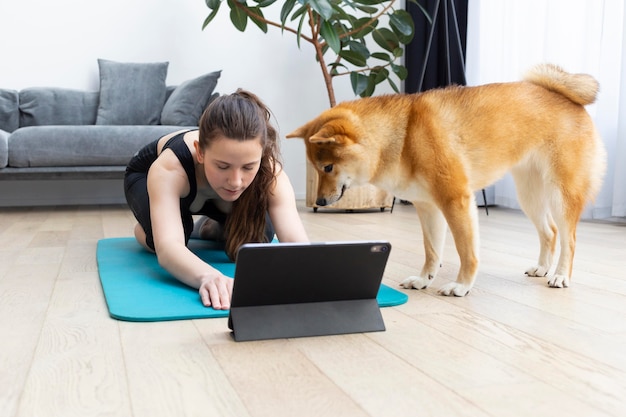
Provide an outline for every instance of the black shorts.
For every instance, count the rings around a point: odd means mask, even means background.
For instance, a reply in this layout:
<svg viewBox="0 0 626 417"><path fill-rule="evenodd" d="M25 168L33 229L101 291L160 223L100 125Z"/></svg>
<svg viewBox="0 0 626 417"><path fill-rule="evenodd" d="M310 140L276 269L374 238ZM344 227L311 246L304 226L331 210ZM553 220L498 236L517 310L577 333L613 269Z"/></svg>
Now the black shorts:
<svg viewBox="0 0 626 417"><path fill-rule="evenodd" d="M124 189L126 200L132 212L146 234L146 243L149 248L155 251L151 221L149 197L147 189L147 174L142 172L137 172L127 171L124 180ZM208 201L204 206L201 212L197 214L206 216L218 222L224 227L228 215L217 208L213 202ZM181 221L184 229L185 239L185 244L188 243L194 228L194 223L192 215L188 209L181 207ZM268 242L271 242L275 233L273 226L268 214L266 212L266 221L265 236Z"/></svg>

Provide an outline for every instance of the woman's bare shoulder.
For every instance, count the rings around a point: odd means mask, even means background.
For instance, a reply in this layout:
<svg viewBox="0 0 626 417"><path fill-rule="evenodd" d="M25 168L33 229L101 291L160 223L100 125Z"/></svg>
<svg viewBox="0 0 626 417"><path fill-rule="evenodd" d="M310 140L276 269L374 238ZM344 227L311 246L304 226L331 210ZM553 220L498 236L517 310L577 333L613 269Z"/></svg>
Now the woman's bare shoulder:
<svg viewBox="0 0 626 417"><path fill-rule="evenodd" d="M148 174L148 187L150 195L157 194L168 194L175 195L179 198L189 193L189 182L185 170L174 153L170 152L163 152L155 161L150 168Z"/></svg>

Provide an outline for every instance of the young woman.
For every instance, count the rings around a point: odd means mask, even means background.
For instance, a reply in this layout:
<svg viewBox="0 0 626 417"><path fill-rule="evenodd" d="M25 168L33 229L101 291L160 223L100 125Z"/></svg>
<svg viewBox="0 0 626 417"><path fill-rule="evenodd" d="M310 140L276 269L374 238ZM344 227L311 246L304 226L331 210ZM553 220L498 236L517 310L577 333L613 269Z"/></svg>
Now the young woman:
<svg viewBox="0 0 626 417"><path fill-rule="evenodd" d="M208 106L201 117L198 130L181 131L163 137L141 149L130 161L125 176L126 199L138 222L135 228L135 237L145 248L156 253L160 265L183 283L198 289L203 304L218 309L229 309L233 280L201 260L186 247L192 233L200 238L224 240L226 253L234 260L238 249L243 243L271 241L275 234L281 242L307 242L308 238L297 212L293 189L280 161L276 130L270 123L270 111L254 94L240 89L233 94L219 97ZM195 233L192 215L207 216L196 222Z"/></svg>

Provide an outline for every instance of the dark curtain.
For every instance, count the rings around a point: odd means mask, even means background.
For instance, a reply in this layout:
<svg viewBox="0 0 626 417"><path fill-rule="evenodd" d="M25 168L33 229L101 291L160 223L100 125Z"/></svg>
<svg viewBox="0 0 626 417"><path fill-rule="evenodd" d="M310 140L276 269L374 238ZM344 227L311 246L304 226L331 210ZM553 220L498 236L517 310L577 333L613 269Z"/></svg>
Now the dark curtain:
<svg viewBox="0 0 626 417"><path fill-rule="evenodd" d="M406 10L412 15L415 25L415 34L413 40L406 46L405 63L409 74L405 82L405 92L412 93L453 84L465 85L465 62L468 0L417 0L427 11L433 22L434 28L419 7L411 2L407 2Z"/></svg>

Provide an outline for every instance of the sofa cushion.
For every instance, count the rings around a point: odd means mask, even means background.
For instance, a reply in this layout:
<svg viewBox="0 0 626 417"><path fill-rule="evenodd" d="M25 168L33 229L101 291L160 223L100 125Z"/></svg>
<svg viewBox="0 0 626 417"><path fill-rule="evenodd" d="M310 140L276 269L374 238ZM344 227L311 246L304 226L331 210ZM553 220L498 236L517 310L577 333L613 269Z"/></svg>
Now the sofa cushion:
<svg viewBox="0 0 626 417"><path fill-rule="evenodd" d="M19 96L18 91L7 89L0 89L0 129L1 129L7 132L11 132L19 127Z"/></svg>
<svg viewBox="0 0 626 417"><path fill-rule="evenodd" d="M126 165L134 153L144 145L165 135L182 129L180 126L120 126L86 125L84 126L36 126L20 128L12 133L8 139L8 166L17 168L24 167L112 166Z"/></svg>
<svg viewBox="0 0 626 417"><path fill-rule="evenodd" d="M165 101L167 101L173 92L176 88L176 86L167 86L166 88L166 92Z"/></svg>
<svg viewBox="0 0 626 417"><path fill-rule="evenodd" d="M0 130L0 168L3 168L7 166L8 162L8 138L10 135L10 133L1 129Z"/></svg>
<svg viewBox="0 0 626 417"><path fill-rule="evenodd" d="M160 117L166 94L166 79L168 67L168 62L143 63L124 63L101 59L98 59L100 75L100 101L97 114L96 125L152 125L159 124Z"/></svg>
<svg viewBox="0 0 626 417"><path fill-rule="evenodd" d="M34 87L21 90L19 94L20 127L47 125L91 125L95 123L99 97L99 93L65 88Z"/></svg>
<svg viewBox="0 0 626 417"><path fill-rule="evenodd" d="M222 71L215 71L184 82L176 87L165 103L161 115L161 123L164 124L186 126L198 125L199 118L210 101L219 95L213 93Z"/></svg>

